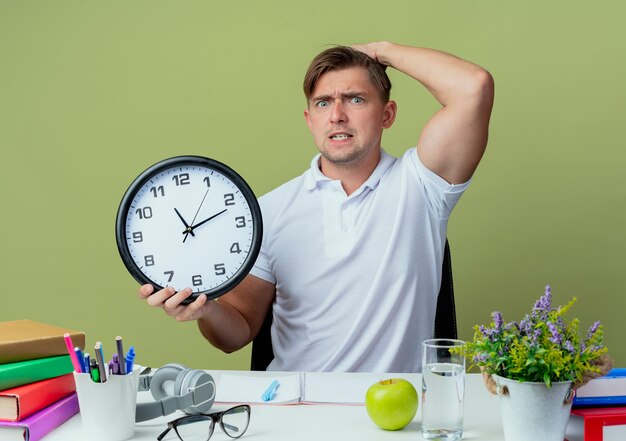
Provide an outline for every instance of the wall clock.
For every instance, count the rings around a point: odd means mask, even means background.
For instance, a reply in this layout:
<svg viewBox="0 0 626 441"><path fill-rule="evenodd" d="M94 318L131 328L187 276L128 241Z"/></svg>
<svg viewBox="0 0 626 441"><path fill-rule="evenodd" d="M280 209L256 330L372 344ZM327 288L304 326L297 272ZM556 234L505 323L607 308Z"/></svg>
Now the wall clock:
<svg viewBox="0 0 626 441"><path fill-rule="evenodd" d="M127 269L140 284L150 283L158 290L170 285L178 290L189 286L194 292L185 303L189 303L203 293L210 299L216 298L234 288L248 273L254 264L259 251L262 237L262 217L256 197L244 179L228 166L215 160L199 156L178 156L163 160L149 167L132 182L121 200L116 219L116 237L119 253Z"/></svg>

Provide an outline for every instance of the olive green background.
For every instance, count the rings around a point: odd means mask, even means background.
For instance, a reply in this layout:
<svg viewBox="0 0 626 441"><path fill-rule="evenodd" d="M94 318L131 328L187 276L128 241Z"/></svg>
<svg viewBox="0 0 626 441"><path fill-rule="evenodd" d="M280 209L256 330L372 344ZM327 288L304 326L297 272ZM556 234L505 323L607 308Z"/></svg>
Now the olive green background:
<svg viewBox="0 0 626 441"><path fill-rule="evenodd" d="M198 153L225 162L241 173L259 196L305 170L316 151L303 118L302 76L311 58L330 45L385 39L405 44L440 48L482 65L496 77L496 98L487 152L471 186L455 210L448 229L452 248L460 337L471 338L473 325L489 322L492 310L502 310L507 320L518 320L551 283L556 304L578 297L572 316L579 316L584 329L599 318L605 325L606 341L617 365L626 366L623 319L626 306L624 287L626 191L623 182L625 163L626 34L622 27L626 8L622 2L522 1L314 1L68 1L0 0L0 128L2 207L0 242L2 247L0 320L28 318L86 331L88 347L101 339L110 355L116 334L137 347L139 364L158 366L175 360L190 367L246 369L249 365L249 347L229 356L209 346L197 331L195 323L178 323L136 298L137 285L122 265L115 245L114 222L119 200L134 177L151 164L169 156ZM383 142L388 151L399 156L416 141L421 127L439 106L418 83L391 70L399 113L395 126L386 132Z"/></svg>

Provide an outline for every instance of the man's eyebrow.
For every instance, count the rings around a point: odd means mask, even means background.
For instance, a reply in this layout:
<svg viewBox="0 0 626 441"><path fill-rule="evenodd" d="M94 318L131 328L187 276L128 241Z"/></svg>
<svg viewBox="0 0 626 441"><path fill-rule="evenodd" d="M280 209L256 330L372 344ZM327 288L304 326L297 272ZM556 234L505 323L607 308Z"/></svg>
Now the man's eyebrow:
<svg viewBox="0 0 626 441"><path fill-rule="evenodd" d="M346 98L363 97L367 95L368 94L364 91L353 91L349 92L341 93L342 98ZM324 101L329 100L333 98L333 96L329 94L324 94L326 95L321 95L313 97L312 96L312 101Z"/></svg>

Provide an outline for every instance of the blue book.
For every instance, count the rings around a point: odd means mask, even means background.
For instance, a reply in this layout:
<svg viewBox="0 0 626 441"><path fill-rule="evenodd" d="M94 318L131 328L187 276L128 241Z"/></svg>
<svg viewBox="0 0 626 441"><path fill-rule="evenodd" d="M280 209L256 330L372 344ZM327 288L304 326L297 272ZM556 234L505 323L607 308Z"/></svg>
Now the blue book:
<svg viewBox="0 0 626 441"><path fill-rule="evenodd" d="M592 380L577 390L573 403L573 407L594 406L600 406L604 407L617 406L626 406L626 368L614 368L607 375Z"/></svg>

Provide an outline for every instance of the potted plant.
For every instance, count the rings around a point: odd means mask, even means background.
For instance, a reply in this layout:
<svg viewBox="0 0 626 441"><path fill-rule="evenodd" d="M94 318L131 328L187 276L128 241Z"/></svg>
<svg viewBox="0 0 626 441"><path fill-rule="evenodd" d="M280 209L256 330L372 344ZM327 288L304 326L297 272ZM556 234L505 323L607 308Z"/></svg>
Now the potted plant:
<svg viewBox="0 0 626 441"><path fill-rule="evenodd" d="M596 321L582 338L579 334L579 319L566 320L565 314L576 301L575 297L566 305L553 308L551 290L548 284L543 296L536 302L531 312L517 322L505 322L500 311L492 312L492 320L489 326L475 326L473 340L459 350L474 364L482 370L487 388L493 393L500 395L502 419L506 441L563 440L575 390L593 378L606 374L613 366L603 341L603 326Z"/></svg>

